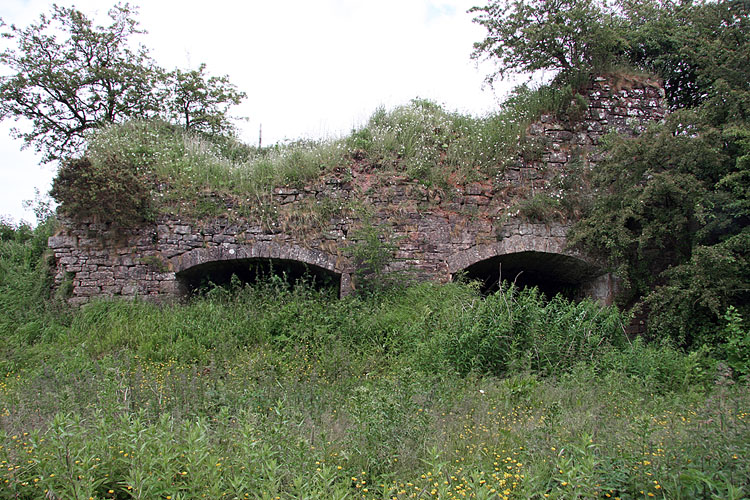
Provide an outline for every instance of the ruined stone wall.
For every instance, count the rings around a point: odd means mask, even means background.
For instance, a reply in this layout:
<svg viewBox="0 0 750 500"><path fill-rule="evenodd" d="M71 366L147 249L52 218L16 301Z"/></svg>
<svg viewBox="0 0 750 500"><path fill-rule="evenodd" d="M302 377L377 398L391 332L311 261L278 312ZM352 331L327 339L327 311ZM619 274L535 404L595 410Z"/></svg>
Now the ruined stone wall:
<svg viewBox="0 0 750 500"><path fill-rule="evenodd" d="M370 223L385 228L398 247L394 268L413 268L421 278L448 281L455 273L481 260L518 252L567 255L586 262L588 258L566 247L567 222L528 223L511 212L519 197L508 196L509 188L552 189L549 182L575 159L590 169L598 159L595 146L609 129L636 134L650 122L664 118L663 93L658 85L648 81L615 82L598 78L589 91L589 105L575 121L547 116L529 127L527 137L543 145L537 158L522 158L492 179L442 189L428 188L412 180L394 175L385 180L354 164L345 172L336 172L315 184L300 188L280 187L272 192L269 208L273 216L253 217L229 216L207 220L187 220L172 216L161 216L155 223L135 229L115 229L100 223L63 220L61 230L48 241L56 262L55 287L69 292L70 302L78 305L100 296L141 297L160 300L181 294L180 272L205 263L241 259L278 259L305 263L341 275L341 294L351 293L354 264L345 249L351 243L363 220L362 211L352 210L353 206L365 207ZM609 302L612 294L612 281L603 272L585 284L592 295ZM331 208L327 211L315 210L322 204Z"/></svg>
<svg viewBox="0 0 750 500"><path fill-rule="evenodd" d="M240 259L271 259L295 261L318 267L342 275L341 294L351 293L354 265L341 249L345 246L344 239L333 250L325 238L306 241L303 246L286 234L253 233L257 227L220 219L188 226L182 220L161 220L156 229L148 228L111 235L97 223L79 224L50 239L49 244L58 263L57 285L72 287L71 304L87 303L92 297L121 295L126 297L163 298L179 295L181 291L177 273L210 262ZM451 274L460 270L463 260L448 261L445 257L471 251L481 239L471 234L472 230L492 232L492 228L483 223L476 224L466 220L458 222L452 218L428 214L422 217L406 220L399 224L394 234L406 236L399 244L396 268L418 269L418 276L444 281L450 280ZM485 243L477 256L492 256L521 251L568 253L565 247L565 227L540 224L517 224L505 228L511 236L495 243ZM349 229L345 226L337 230L346 233ZM92 236L92 232L101 232L104 236ZM484 241L493 241L488 232Z"/></svg>
<svg viewBox="0 0 750 500"><path fill-rule="evenodd" d="M578 110L575 105L571 106L573 115L561 119L551 115L544 115L538 122L531 125L527 131L527 139L536 145L541 152L537 157L517 162L504 174L504 181L513 184L529 183L536 189L549 188L549 181L558 173L566 169L572 160L593 168L601 158L596 148L604 135L612 131L631 136L641 134L650 123L662 120L666 115L664 104L665 94L660 82L647 79L637 80L597 77L586 92L588 105L582 110Z"/></svg>

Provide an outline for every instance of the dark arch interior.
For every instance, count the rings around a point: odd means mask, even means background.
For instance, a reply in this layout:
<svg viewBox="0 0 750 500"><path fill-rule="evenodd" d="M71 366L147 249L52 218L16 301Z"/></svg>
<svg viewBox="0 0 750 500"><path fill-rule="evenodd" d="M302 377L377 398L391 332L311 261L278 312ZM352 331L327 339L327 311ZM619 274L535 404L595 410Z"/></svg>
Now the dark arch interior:
<svg viewBox="0 0 750 500"><path fill-rule="evenodd" d="M546 297L551 298L559 293L568 299L577 300L583 298L582 286L601 273L600 269L577 258L560 254L529 251L508 254L487 259L476 263L466 268L461 274L468 280L476 280L480 282L482 292L488 294L498 290L501 281L513 283L520 288L531 287L537 287Z"/></svg>
<svg viewBox="0 0 750 500"><path fill-rule="evenodd" d="M184 294L193 295L214 286L226 286L230 284L234 275L241 283L254 285L263 280L267 280L273 277L280 278L293 288L303 282L310 285L317 290L330 290L337 294L339 290L341 277L338 273L316 266L293 260L252 258L210 262L195 266L180 272L176 275Z"/></svg>

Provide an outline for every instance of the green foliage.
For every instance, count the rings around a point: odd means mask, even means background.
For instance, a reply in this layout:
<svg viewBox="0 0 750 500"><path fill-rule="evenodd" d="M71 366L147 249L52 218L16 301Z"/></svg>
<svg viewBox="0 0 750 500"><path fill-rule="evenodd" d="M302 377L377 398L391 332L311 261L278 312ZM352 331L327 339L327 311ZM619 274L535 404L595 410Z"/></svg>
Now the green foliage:
<svg viewBox="0 0 750 500"><path fill-rule="evenodd" d="M182 124L187 129L210 133L226 132L232 129L227 112L228 107L239 102L246 94L237 91L225 76L205 78L203 64L198 70L166 72L152 60L143 45L133 49L131 38L143 33L134 17L136 11L127 4L117 4L109 12L110 26L97 26L81 12L72 7L53 6L51 15L41 15L39 21L22 29L12 24L2 37L16 42L18 49L9 48L0 53L0 63L10 71L0 79L0 118L27 119L32 123L29 131L13 130L14 135L44 154L44 161L63 159L82 154L89 132L108 124L160 116Z"/></svg>
<svg viewBox="0 0 750 500"><path fill-rule="evenodd" d="M62 213L85 219L90 218L97 221L110 222L126 227L137 224L152 217L150 182L145 175L138 175L138 171L131 164L121 161L116 161L104 165L100 163L94 164L87 158L68 160L61 165L55 178L50 193L60 204L59 209Z"/></svg>
<svg viewBox="0 0 750 500"><path fill-rule="evenodd" d="M495 61L498 71L488 76L488 82L514 74L548 70L555 72L559 83L568 82L577 75L602 73L623 67L659 74L663 79L669 102L676 108L691 107L711 101L716 123L746 116L746 101L739 90L746 79L743 73L749 50L747 5L740 0L677 2L655 0L641 1L621 0L613 3L599 0L542 2L489 0L487 5L470 9L476 16L474 21L487 30L486 38L475 45L473 58L484 58Z"/></svg>
<svg viewBox="0 0 750 500"><path fill-rule="evenodd" d="M213 216L230 212L259 215L264 222L274 223L269 195L273 187L288 185L300 187L354 160L385 174L402 173L427 186L448 192L451 185L496 175L521 155L527 157L540 155L540 145L524 139L523 132L528 124L547 111L572 116L571 102L575 102L572 83L558 91L546 86L536 90L520 87L499 113L480 118L449 112L428 101L418 100L390 111L377 110L363 128L356 130L347 138L321 141L297 141L261 149L248 146L227 135L213 135L202 129L191 132L159 120L137 120L101 127L91 134L82 164L90 161L91 181L69 179L68 170L79 162L64 163L57 184L76 183L76 196L67 196L62 187L53 191L69 214L85 216L95 215L125 223L127 211L135 217L128 225L149 218L159 212L178 212L201 216ZM122 210L122 215L93 203L100 198L99 191L110 188L132 198ZM92 196L84 196L88 188Z"/></svg>
<svg viewBox="0 0 750 500"><path fill-rule="evenodd" d="M407 105L397 107L389 111L382 109L376 111L365 126L352 132L346 142L349 153L355 160L364 161L381 169L403 171L409 176L429 186L445 187L448 178L453 175L457 181L464 180L477 174L477 168L485 175L492 175L510 161L514 160L519 136L526 123L518 119L510 110L479 118L448 112L432 102L415 98Z"/></svg>
<svg viewBox="0 0 750 500"><path fill-rule="evenodd" d="M582 243L588 251L606 258L624 280L626 294L621 297L622 304L630 304L642 300L650 315L649 328L653 336L670 336L682 345L718 344L722 342L718 327L721 316L728 306L748 304L748 293L745 285L750 277L747 224L750 215L748 211L747 166L742 159L745 149L743 134L736 134L734 125L723 130L707 125L701 112L686 110L672 115L665 124L652 127L648 132L635 139L609 137L606 146L609 155L592 176L592 186L600 195L593 200L592 209L574 231L572 241Z"/></svg>
<svg viewBox="0 0 750 500"><path fill-rule="evenodd" d="M595 170L591 185L597 196L590 207L588 200L580 200L586 216L571 236L589 252L607 260L625 283L620 303L629 306L639 302L649 313L649 329L651 336L668 336L683 345L721 344L721 316L729 305L747 308L749 274L746 230L750 214L747 151L748 82L747 63L750 53L750 28L746 2L730 0L715 2L654 2L621 1L614 7L606 2L489 2L487 6L472 9L477 15L475 21L487 29L488 38L475 45L474 58L485 57L496 61L500 69L487 80L523 71L550 70L557 72L555 83L569 85L574 96L579 78L620 65L641 71L654 72L663 78L667 99L675 111L666 124L657 125L637 139L608 138L605 148L610 157ZM554 198L537 196L525 201L520 210L532 220L557 213ZM518 96L533 105L545 96L543 92L530 95L531 101L522 91Z"/></svg>
<svg viewBox="0 0 750 500"><path fill-rule="evenodd" d="M743 85L746 80L746 63L750 50L748 35L750 28L746 3L738 0L679 2L652 1L643 2L630 1L623 2L623 14L629 23L627 27L629 39L628 59L639 68L657 73L663 78L667 98L674 108L694 107L703 104L715 123L747 118L747 102Z"/></svg>
<svg viewBox="0 0 750 500"><path fill-rule="evenodd" d="M509 371L530 371L545 374L559 373L570 370L579 362L595 362L597 356L611 347L623 346L624 339L620 314L614 309L607 310L586 300L575 305L558 295L547 303L535 288L519 290L511 286L500 290L482 301L473 304L471 313L460 315L447 338L442 339L442 354L459 373L474 371L499 375Z"/></svg>
<svg viewBox="0 0 750 500"><path fill-rule="evenodd" d="M231 135L233 128L228 120L228 111L230 106L239 104L247 95L243 92L239 92L229 81L227 76L215 77L208 77L204 74L206 65L202 63L197 70L184 70L176 69L167 75L162 102L166 105L170 122L179 124L186 130L219 136L224 135Z"/></svg>
<svg viewBox="0 0 750 500"><path fill-rule="evenodd" d="M616 11L603 2L592 0L567 0L548 2L540 0L530 1L518 1L490 0L486 6L472 8L470 12L477 14L474 21L487 30L487 37L474 45L473 58L485 58L494 61L498 67L497 72L488 76L488 81L520 73L527 73L549 69L568 74L579 72L602 72L618 62L621 54L627 45Z"/></svg>
<svg viewBox="0 0 750 500"><path fill-rule="evenodd" d="M359 451L351 458L355 469L365 470L371 473L382 474L387 472L398 457L405 457L407 450L421 447L428 425L424 413L420 412L415 398L417 387L408 369L397 380L379 379L354 388L347 402L346 409L352 420L349 437L352 442L352 449Z"/></svg>
<svg viewBox="0 0 750 500"><path fill-rule="evenodd" d="M388 269L395 259L395 253L398 248L390 235L385 232L383 228L373 225L368 219L363 224L359 229L352 231L350 239L352 243L346 248L347 253L353 258L355 266L354 278L357 292L363 294L380 293L398 284L403 284L403 273L398 273Z"/></svg>
<svg viewBox="0 0 750 500"><path fill-rule="evenodd" d="M47 238L53 234L56 223L54 219L48 219L33 229L26 225L14 226L3 222L0 226L0 308L4 311L0 318L0 336L12 342L6 342L1 350L6 360L10 360L14 363L21 360L16 358L16 349L54 331L55 325L57 321L54 304L50 302L50 269L47 260Z"/></svg>
<svg viewBox="0 0 750 500"><path fill-rule="evenodd" d="M488 29L488 38L476 46L475 57L495 58L501 68L495 77L523 70L549 69L559 72L555 81L569 90L545 98L545 92L527 93L522 89L512 98L520 101L528 111L555 103L556 95L572 103L581 78L619 63L639 71L652 71L664 78L667 98L674 110L665 123L655 124L638 138L607 137L602 145L607 155L584 183L597 195L590 199L578 193L560 198L561 211L555 198L539 195L526 200L520 208L528 218L539 219L559 212L585 216L570 235L573 243L606 261L624 281L620 305L639 305L649 312L649 332L654 337L668 336L681 345L722 344L720 318L730 304L744 310L749 300L746 284L750 278L747 251L747 227L749 219L748 126L747 58L750 53L747 7L743 2L730 0L717 2L619 2L615 9L605 2L533 2L489 3L487 7L475 8L478 23ZM565 43L574 32L579 39Z"/></svg>
<svg viewBox="0 0 750 500"><path fill-rule="evenodd" d="M538 193L527 199L520 202L514 207L518 211L518 215L532 222L546 222L565 217L561 210L561 202L559 198L546 193Z"/></svg>
<svg viewBox="0 0 750 500"><path fill-rule="evenodd" d="M519 497L570 497L580 490L590 496L631 498L643 495L742 497L747 495L748 399L744 384L715 386L713 362L707 349L686 355L668 344L626 341L617 312L588 302L543 301L537 291L506 289L483 300L475 285L423 283L381 294L340 299L305 286L290 287L278 279L228 290L218 288L187 303L155 305L138 301L96 301L72 313L70 322L61 322L49 303L25 291L28 283L43 284L44 276L33 273L51 228L7 228L0 243L3 348L0 352L0 498L185 498L322 498L407 498L422 491L441 497L494 498L498 492ZM740 323L733 314L727 328L738 332Z"/></svg>
<svg viewBox="0 0 750 500"><path fill-rule="evenodd" d="M725 331L726 344L724 346L726 353L727 362L734 372L739 377L745 377L750 375L750 331L743 328L742 321L742 317L734 306L729 306L724 316L726 322Z"/></svg>
<svg viewBox="0 0 750 500"><path fill-rule="evenodd" d="M91 136L84 158L63 163L54 184L52 193L65 213L80 217L99 217L104 220L128 226L149 219L160 211L173 211L196 215L215 215L227 212L228 207L240 212L260 211L273 186L293 184L299 185L319 176L324 168L340 164L343 153L339 143L300 142L261 150L244 145L229 137L200 135L159 120L129 122L104 127ZM107 199L101 196L106 193L111 193Z"/></svg>

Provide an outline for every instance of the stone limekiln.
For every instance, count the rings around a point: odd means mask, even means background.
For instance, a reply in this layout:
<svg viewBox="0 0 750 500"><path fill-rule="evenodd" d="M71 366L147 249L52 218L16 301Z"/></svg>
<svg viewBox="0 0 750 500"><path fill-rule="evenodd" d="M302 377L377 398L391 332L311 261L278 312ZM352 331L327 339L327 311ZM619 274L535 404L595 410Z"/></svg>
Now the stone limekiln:
<svg viewBox="0 0 750 500"><path fill-rule="evenodd" d="M657 83L638 80L619 85L609 79L597 78L588 91L588 106L578 119L561 121L546 115L527 129L527 138L537 143L539 152L533 159L518 159L491 180L433 190L395 173L386 178L355 161L303 188L276 187L267 202L277 216L272 220L255 217L226 216L202 221L163 216L154 223L130 230L114 229L104 224L63 219L60 231L48 240L56 263L55 287L67 287L71 304L83 304L96 297L117 296L162 300L182 296L204 278L243 272L253 263L270 261L287 270L306 269L339 285L342 296L354 291L355 264L345 248L350 245L362 220L336 212L313 225L302 215L313 204L345 205L355 203L368 208L370 224L386 227L398 248L391 268L412 268L420 278L449 282L458 272L489 283L502 278L539 286L544 291L573 290L576 295L593 297L611 303L616 280L584 255L566 247L568 224L558 221L530 223L512 212L515 202L531 193L553 192L552 179L575 163L594 169L598 158L595 148L602 136L611 130L635 135L650 122L664 118L663 91Z"/></svg>

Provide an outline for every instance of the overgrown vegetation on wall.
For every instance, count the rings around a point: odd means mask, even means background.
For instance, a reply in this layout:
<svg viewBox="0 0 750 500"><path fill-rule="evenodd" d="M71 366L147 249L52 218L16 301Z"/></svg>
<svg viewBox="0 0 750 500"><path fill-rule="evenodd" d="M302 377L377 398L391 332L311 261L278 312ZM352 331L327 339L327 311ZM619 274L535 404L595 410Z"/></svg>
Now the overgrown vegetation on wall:
<svg viewBox="0 0 750 500"><path fill-rule="evenodd" d="M107 127L92 135L84 159L62 163L52 192L64 213L77 217L97 216L103 221L133 225L160 212L177 212L189 215L206 211L213 214L226 213L227 207L250 214L277 186L301 186L319 180L321 176L356 164L384 176L400 175L426 185L447 190L452 185L493 177L517 160L525 145L523 138L526 126L544 112L557 109L572 93L570 87L558 91L519 89L499 112L480 118L446 111L434 103L420 99L391 110L378 109L365 125L343 138L318 141L300 141L258 149L240 143L229 137L200 136L160 121L135 121ZM106 204L105 194L123 192L116 200L117 209Z"/></svg>
<svg viewBox="0 0 750 500"><path fill-rule="evenodd" d="M592 173L591 186L596 195L573 237L588 252L608 260L626 284L619 303L629 306L637 304L649 314L649 334L655 337L669 336L687 347L715 343L721 336L722 317L731 305L749 314L750 290L749 226L750 170L748 151L750 100L747 86L750 55L750 13L746 2L732 0L684 2L603 2L598 0L546 2L540 0L504 2L492 0L485 6L475 8L476 22L487 29L487 37L475 45L475 57L485 57L497 63L497 71L488 79L501 78L509 74L545 69L557 72L555 82L562 84L577 80L582 75L605 72L615 68L652 72L663 78L666 98L674 112L665 123L654 124L649 132L636 138L610 137L604 148L606 160Z"/></svg>

